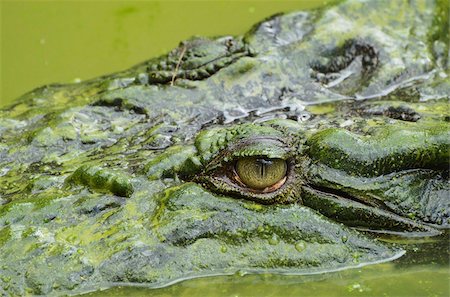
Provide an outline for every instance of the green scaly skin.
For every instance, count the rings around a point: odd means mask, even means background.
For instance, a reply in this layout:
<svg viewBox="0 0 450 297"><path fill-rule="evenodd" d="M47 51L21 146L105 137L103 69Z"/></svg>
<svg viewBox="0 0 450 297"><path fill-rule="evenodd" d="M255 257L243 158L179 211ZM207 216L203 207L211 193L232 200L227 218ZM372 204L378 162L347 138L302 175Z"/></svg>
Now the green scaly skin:
<svg viewBox="0 0 450 297"><path fill-rule="evenodd" d="M449 72L448 1L348 1L325 9L275 16L256 25L243 37L193 38L165 56L147 61L128 70L77 84L44 86L21 97L12 105L0 111L0 293L7 296L75 294L119 284L143 284L156 288L181 279L208 275L247 272L275 272L305 274L336 270L392 260L402 255L402 248L377 241L376 233L392 233L407 236L434 236L449 226L448 178L450 133L448 103L450 91ZM277 192L258 194L236 185L230 177L236 159L251 156L286 159L289 168L286 182Z"/></svg>

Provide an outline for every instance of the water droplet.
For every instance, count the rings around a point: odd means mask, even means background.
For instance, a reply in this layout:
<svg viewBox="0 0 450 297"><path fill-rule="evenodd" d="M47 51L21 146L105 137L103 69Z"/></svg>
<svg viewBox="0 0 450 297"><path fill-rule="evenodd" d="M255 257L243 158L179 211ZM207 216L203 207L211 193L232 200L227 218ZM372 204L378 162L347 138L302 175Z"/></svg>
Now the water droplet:
<svg viewBox="0 0 450 297"><path fill-rule="evenodd" d="M298 242L295 246L295 249L299 252L301 252L305 250L306 246L305 242L301 241L302 242Z"/></svg>
<svg viewBox="0 0 450 297"><path fill-rule="evenodd" d="M279 242L278 236L275 234L273 234L271 238L268 240L269 244L273 245L277 245Z"/></svg>
<svg viewBox="0 0 450 297"><path fill-rule="evenodd" d="M356 252L352 254L353 260L354 263L358 263L360 262L359 259L361 256L358 252Z"/></svg>

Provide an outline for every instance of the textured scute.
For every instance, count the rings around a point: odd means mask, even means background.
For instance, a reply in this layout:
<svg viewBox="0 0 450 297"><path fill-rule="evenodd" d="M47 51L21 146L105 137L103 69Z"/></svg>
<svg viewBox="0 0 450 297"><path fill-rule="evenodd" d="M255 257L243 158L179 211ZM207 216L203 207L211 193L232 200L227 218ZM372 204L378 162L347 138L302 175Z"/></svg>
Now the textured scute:
<svg viewBox="0 0 450 297"><path fill-rule="evenodd" d="M352 175L365 176L377 176L393 172L415 168L434 169L448 169L450 165L450 152L448 148L450 144L450 126L440 122L436 126L419 124L412 126L399 123L395 125L387 125L367 135L361 136L344 129L328 129L317 133L307 141L309 155L315 160L322 163L326 163L333 167L347 172Z"/></svg>
<svg viewBox="0 0 450 297"><path fill-rule="evenodd" d="M166 55L149 60L124 71L75 84L43 86L26 94L0 112L0 294L9 296L74 294L120 283L143 283L155 287L184 278L241 271L262 272L312 273L353 267L392 259L402 254L401 250L358 232L300 203L301 185L316 191L327 190L325 197L345 198L348 213L355 210L354 200L365 203L359 210L364 218L375 204L401 218L407 217L415 224L430 223L448 228L448 146L450 81L448 77L448 1L436 0L361 1L349 0L318 10L277 15L256 25L245 36L212 38L192 38ZM293 199L273 199L287 204L262 205L232 194L210 187L199 178L237 157L232 150L243 143L254 145L252 153L288 156L294 178L289 178L284 193ZM266 149L260 138L273 138L274 148ZM384 212L376 212L379 218L386 217Z"/></svg>
<svg viewBox="0 0 450 297"><path fill-rule="evenodd" d="M375 177L370 177L352 176L335 169L320 165L311 167L308 172L310 182L316 186L337 190L359 198L363 201L373 201L384 205L393 212L401 216L428 223L440 225L448 228L450 223L450 207L448 198L450 193L450 187L447 178L448 172L430 170L428 169L412 169Z"/></svg>

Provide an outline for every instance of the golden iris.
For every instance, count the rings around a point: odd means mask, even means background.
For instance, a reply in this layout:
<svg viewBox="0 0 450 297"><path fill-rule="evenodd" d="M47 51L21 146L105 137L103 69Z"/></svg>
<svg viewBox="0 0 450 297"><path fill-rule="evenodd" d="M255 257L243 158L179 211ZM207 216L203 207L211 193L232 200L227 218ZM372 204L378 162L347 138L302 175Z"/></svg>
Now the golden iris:
<svg viewBox="0 0 450 297"><path fill-rule="evenodd" d="M276 190L278 188L284 183L287 171L287 164L285 160L260 157L248 157L237 160L235 167L239 180L249 188L259 190L266 190L272 187Z"/></svg>

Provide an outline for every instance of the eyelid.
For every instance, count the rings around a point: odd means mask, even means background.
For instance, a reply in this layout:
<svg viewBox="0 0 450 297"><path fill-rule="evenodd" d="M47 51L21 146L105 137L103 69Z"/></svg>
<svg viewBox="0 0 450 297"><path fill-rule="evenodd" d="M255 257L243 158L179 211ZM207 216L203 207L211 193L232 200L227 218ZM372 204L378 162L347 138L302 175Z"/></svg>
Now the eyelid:
<svg viewBox="0 0 450 297"><path fill-rule="evenodd" d="M242 157L251 157L262 156L268 158L280 159L287 160L289 157L289 152L286 143L279 138L269 137L254 137L245 139L231 145L222 151L210 162L206 168L206 172L214 170L226 163L228 163Z"/></svg>

